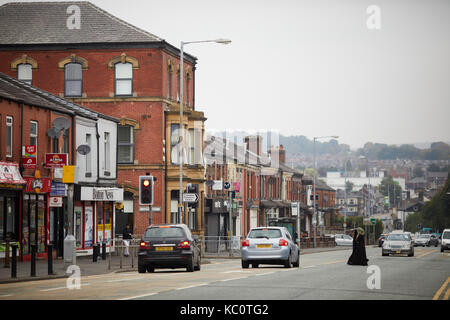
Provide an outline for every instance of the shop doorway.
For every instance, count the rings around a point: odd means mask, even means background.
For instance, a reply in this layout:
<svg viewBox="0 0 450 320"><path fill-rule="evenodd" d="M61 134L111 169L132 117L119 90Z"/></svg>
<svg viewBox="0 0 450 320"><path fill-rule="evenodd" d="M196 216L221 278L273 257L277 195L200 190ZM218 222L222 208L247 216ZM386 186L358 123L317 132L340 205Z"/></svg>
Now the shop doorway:
<svg viewBox="0 0 450 320"><path fill-rule="evenodd" d="M111 242L112 233L113 217L113 202L97 202L97 207L98 221L97 219L98 227L98 233L97 237L98 243L102 243L105 241L108 246Z"/></svg>
<svg viewBox="0 0 450 320"><path fill-rule="evenodd" d="M2 191L2 195L0 195L0 241L10 240L11 241L18 241L19 227L18 221L19 219L19 199L18 195L12 192L10 194L6 194L6 192Z"/></svg>
<svg viewBox="0 0 450 320"><path fill-rule="evenodd" d="M47 238L46 233L47 222L46 215L46 199L45 195L33 194L23 194L23 206L21 223L22 229L21 254L26 255L31 254L31 245L37 245L37 255L43 255L46 251L46 242Z"/></svg>

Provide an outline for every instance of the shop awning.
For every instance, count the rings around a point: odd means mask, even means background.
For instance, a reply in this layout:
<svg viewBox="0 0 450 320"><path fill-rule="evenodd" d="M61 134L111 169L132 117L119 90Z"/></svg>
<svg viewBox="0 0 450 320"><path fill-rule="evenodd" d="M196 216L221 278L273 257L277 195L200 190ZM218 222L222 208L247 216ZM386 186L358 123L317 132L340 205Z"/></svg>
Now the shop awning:
<svg viewBox="0 0 450 320"><path fill-rule="evenodd" d="M21 175L19 169L19 164L17 163L5 162L0 162L0 183L5 184L13 184L15 185L26 184L26 182Z"/></svg>

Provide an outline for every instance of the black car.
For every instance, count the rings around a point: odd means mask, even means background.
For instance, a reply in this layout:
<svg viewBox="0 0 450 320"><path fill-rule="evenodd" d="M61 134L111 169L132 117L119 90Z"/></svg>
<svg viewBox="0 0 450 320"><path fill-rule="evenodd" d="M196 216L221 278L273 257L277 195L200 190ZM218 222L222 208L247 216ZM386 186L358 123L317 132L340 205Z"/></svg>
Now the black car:
<svg viewBox="0 0 450 320"><path fill-rule="evenodd" d="M154 272L155 268L185 268L190 272L196 270L200 270L201 261L198 236L193 236L189 228L184 224L168 224L164 225L153 225L147 228L140 243L138 258L138 273Z"/></svg>

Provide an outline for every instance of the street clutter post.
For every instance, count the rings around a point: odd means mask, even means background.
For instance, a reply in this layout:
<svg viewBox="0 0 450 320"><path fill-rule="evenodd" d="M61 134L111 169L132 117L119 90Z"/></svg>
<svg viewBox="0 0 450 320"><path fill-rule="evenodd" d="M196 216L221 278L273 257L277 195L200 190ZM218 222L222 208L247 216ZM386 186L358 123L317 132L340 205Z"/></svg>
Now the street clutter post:
<svg viewBox="0 0 450 320"><path fill-rule="evenodd" d="M10 244L9 239L6 239L5 248L5 262L4 266L5 268L9 268L10 266L10 250L9 248Z"/></svg>
<svg viewBox="0 0 450 320"><path fill-rule="evenodd" d="M48 264L48 275L52 275L53 273L53 254L52 245L50 244L47 245L48 250L47 254Z"/></svg>
<svg viewBox="0 0 450 320"><path fill-rule="evenodd" d="M32 277L36 276L36 247L38 247L34 244L32 244L31 247L31 272L30 274Z"/></svg>
<svg viewBox="0 0 450 320"><path fill-rule="evenodd" d="M17 276L17 244L13 244L11 245L12 249L12 257L11 272L11 276L12 278L16 278Z"/></svg>
<svg viewBox="0 0 450 320"><path fill-rule="evenodd" d="M102 260L106 260L106 243L107 242L103 241L102 246Z"/></svg>

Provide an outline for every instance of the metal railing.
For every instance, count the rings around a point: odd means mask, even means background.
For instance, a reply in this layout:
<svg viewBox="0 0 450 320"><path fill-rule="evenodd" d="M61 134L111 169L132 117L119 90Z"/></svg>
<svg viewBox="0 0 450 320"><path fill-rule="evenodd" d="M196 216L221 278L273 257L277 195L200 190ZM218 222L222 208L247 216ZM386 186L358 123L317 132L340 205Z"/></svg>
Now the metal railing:
<svg viewBox="0 0 450 320"><path fill-rule="evenodd" d="M244 239L243 237L236 236L232 237L222 236L205 236L201 239L202 257L212 257L216 256L221 257L240 257L240 252L241 244Z"/></svg>

